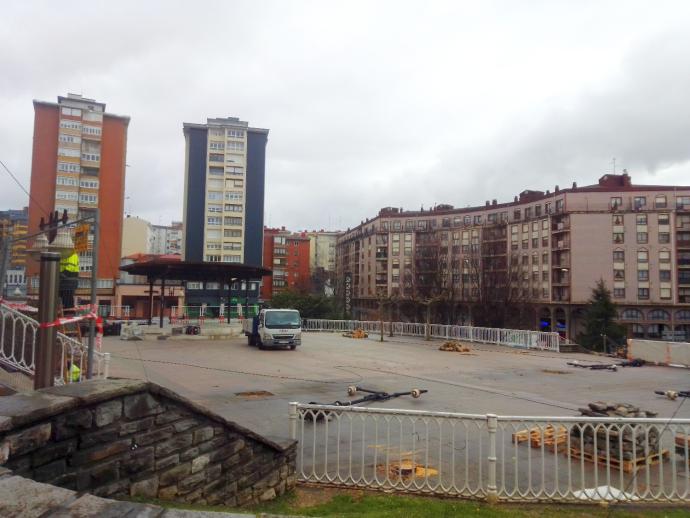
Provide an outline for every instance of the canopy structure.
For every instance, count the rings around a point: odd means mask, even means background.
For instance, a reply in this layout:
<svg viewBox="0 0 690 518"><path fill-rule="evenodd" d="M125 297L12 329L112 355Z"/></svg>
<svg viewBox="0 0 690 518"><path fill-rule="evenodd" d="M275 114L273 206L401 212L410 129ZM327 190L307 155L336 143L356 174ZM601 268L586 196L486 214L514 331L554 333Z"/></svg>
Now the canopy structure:
<svg viewBox="0 0 690 518"><path fill-rule="evenodd" d="M160 292L161 300L159 306L160 327L163 326L164 298L165 281L202 281L219 282L228 284L228 301L230 297L230 286L232 281L256 279L272 275L272 271L266 268L238 263L181 261L177 258L165 257L157 257L123 266L119 269L133 275L146 276L149 284L149 325L151 325L153 313L153 286L159 280L161 288Z"/></svg>

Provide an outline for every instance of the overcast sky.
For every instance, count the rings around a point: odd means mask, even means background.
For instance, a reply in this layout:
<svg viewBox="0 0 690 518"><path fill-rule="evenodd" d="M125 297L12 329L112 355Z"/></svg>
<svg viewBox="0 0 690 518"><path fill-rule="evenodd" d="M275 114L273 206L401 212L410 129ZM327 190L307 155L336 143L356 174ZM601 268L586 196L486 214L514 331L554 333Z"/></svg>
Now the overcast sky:
<svg viewBox="0 0 690 518"><path fill-rule="evenodd" d="M71 91L106 103L107 111L131 116L127 149L126 212L160 224L182 218L184 150L182 122L205 122L207 117L237 116L254 126L270 128L266 173L266 224L294 229L343 229L375 215L384 205L415 209L445 202L456 206L481 205L487 198L509 201L522 190L593 183L601 174L626 168L636 183L690 184L690 1L620 1L390 2L204 1L3 2L0 24L0 157L28 189L30 174L34 99L53 101ZM27 205L26 195L1 170L0 209Z"/></svg>

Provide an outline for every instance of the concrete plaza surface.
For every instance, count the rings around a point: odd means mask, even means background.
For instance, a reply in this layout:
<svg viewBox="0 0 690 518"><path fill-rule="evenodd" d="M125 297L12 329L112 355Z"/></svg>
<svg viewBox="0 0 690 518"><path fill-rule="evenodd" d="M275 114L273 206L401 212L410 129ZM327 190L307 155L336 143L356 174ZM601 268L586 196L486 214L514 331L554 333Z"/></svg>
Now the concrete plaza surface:
<svg viewBox="0 0 690 518"><path fill-rule="evenodd" d="M261 350L248 346L244 336L221 340L160 340L124 341L109 337L104 340L104 351L112 353L111 376L146 379L169 388L260 434L288 436L288 401L329 403L347 399L346 387L353 384L389 392L420 388L430 390L418 400L407 397L375 403L370 406L481 414L553 416L576 416L578 408L596 400L632 403L644 409L658 412L659 417L690 417L690 404L678 408L680 401L670 401L654 394L654 390L688 390L690 378L689 370L665 367L619 368L618 372L588 370L567 366L566 361L604 362L613 360L589 355L526 351L484 344L470 344L471 354L439 351L440 341L385 337L383 344L375 337L357 340L326 333L303 333L303 346L295 350ZM255 396L241 393L267 391L271 395Z"/></svg>

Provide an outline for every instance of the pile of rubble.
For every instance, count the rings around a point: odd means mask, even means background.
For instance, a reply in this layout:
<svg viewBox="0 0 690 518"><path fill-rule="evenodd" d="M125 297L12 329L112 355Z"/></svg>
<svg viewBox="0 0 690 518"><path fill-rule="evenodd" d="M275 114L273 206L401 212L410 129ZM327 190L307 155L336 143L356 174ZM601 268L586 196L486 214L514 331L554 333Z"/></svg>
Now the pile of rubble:
<svg viewBox="0 0 690 518"><path fill-rule="evenodd" d="M439 350L444 351L448 351L466 353L472 350L466 345L458 341L453 340L449 340L444 342L439 348Z"/></svg>
<svg viewBox="0 0 690 518"><path fill-rule="evenodd" d="M353 331L349 331L342 334L343 337L358 339L368 338L368 335L363 329L359 328Z"/></svg>
<svg viewBox="0 0 690 518"><path fill-rule="evenodd" d="M669 453L665 450L661 451L659 445L659 430L655 428L638 427L624 423L586 423L582 422L572 427L570 431L571 455L577 458L581 457L593 462L608 462L613 466L619 466L626 472L631 472L638 468L640 464L645 462L649 464L656 463ZM593 417L615 417L640 418L657 417L657 412L642 410L633 404L597 401L588 404L588 408L579 408L582 415Z"/></svg>

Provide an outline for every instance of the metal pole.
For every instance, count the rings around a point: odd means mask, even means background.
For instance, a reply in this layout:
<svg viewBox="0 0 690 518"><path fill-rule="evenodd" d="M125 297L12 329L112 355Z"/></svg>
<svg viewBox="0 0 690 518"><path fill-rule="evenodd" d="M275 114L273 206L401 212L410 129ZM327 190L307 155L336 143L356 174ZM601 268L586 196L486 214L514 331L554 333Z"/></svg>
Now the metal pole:
<svg viewBox="0 0 690 518"><path fill-rule="evenodd" d="M153 293L154 280L153 278L149 278L149 303L148 322L148 326L152 326L153 306L153 300L154 302Z"/></svg>
<svg viewBox="0 0 690 518"><path fill-rule="evenodd" d="M94 215L94 236L92 248L92 269L90 291L90 302L92 311L98 311L97 304L97 284L98 264L99 246L100 220L99 209L96 207ZM93 378L93 367L96 329L96 323L95 319L91 319L89 325L88 350L87 379Z"/></svg>
<svg viewBox="0 0 690 518"><path fill-rule="evenodd" d="M165 303L165 278L164 275L161 279L161 288L159 300L159 328L163 328L164 309Z"/></svg>
<svg viewBox="0 0 690 518"><path fill-rule="evenodd" d="M53 322L57 315L57 304L60 254L55 252L42 252L40 262L39 310L38 317L40 324ZM38 350L36 356L34 383L34 389L38 389L53 386L54 382L54 348L57 332L56 326L46 327L40 326L38 332Z"/></svg>

